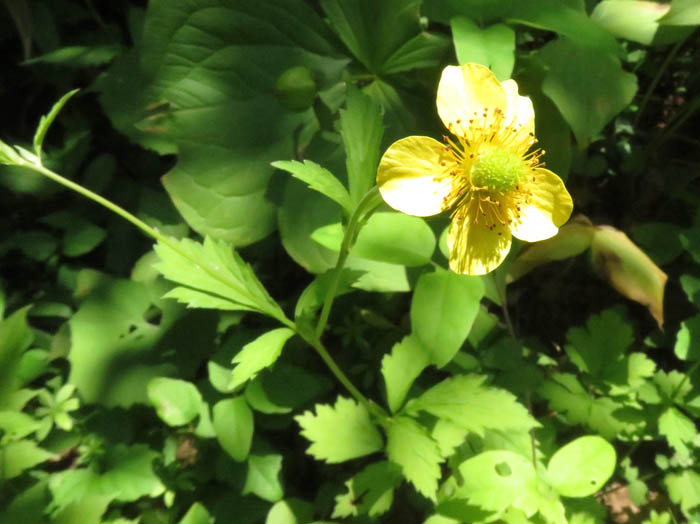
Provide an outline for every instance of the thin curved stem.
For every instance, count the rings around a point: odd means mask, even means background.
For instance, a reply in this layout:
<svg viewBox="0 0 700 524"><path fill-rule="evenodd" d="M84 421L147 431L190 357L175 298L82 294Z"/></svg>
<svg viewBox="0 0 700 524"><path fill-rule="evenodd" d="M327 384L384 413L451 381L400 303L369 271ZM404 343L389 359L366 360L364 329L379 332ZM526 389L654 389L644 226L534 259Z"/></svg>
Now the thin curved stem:
<svg viewBox="0 0 700 524"><path fill-rule="evenodd" d="M646 91L640 104L640 106L634 121L636 126L639 122L643 113L647 106L651 96L656 88L666 70L682 45L685 41L685 38L675 44L666 57Z"/></svg>
<svg viewBox="0 0 700 524"><path fill-rule="evenodd" d="M353 213L348 223L340 249L333 276L326 295L315 332L316 337L319 339L326 326L333 302L336 296L343 267L353 244L359 231L372 213L381 202L381 198L377 186L367 192Z"/></svg>

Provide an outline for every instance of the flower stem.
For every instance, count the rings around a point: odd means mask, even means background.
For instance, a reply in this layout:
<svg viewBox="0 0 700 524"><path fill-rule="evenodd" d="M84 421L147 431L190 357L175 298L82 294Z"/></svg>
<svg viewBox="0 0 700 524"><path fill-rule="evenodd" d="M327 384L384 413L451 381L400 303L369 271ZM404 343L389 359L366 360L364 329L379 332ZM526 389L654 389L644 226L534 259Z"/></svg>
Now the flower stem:
<svg viewBox="0 0 700 524"><path fill-rule="evenodd" d="M58 174L38 163L24 161L21 166L31 169L103 206L126 220L154 239L166 245L179 252L178 245L168 237L119 206L84 187ZM386 415L380 407L369 400L357 389L339 367L320 341L304 337L296 324L281 314L277 319L286 326L300 334L315 350L329 369L337 379L357 401L366 407L370 413L381 420L386 419ZM375 190L368 192L360 203L352 218L354 236L376 206L373 198L379 193ZM338 277L336 276L326 299L326 320L338 283ZM344 238L344 256L339 256L337 276L339 274L350 247L350 240L346 243ZM346 231L346 238L351 238Z"/></svg>
<svg viewBox="0 0 700 524"><path fill-rule="evenodd" d="M25 162L20 166L31 169L103 206L131 223L148 235L158 241L166 244L172 248L172 243L166 235L164 235L124 209L101 196L78 184L54 172L40 164Z"/></svg>
<svg viewBox="0 0 700 524"><path fill-rule="evenodd" d="M638 124L652 94L662 77L667 68L686 39L682 39L673 47L666 57L663 63L657 72L652 82L647 89L642 100L634 122L635 126Z"/></svg>
<svg viewBox="0 0 700 524"><path fill-rule="evenodd" d="M319 319L315 332L316 337L319 339L326 326L332 305L336 295L343 267L353 244L359 231L376 208L381 202L381 198L377 187L376 186L366 193L351 216L345 231L344 237L340 249L333 276L323 304Z"/></svg>

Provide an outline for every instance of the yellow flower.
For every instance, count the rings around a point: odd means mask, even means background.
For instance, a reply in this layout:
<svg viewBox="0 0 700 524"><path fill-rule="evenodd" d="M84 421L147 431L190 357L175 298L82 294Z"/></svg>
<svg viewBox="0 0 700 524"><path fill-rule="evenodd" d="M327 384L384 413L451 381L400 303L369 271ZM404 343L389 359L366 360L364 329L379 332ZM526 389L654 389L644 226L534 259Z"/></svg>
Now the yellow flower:
<svg viewBox="0 0 700 524"><path fill-rule="evenodd" d="M449 268L458 273L477 275L486 274L500 265L509 251L513 236L524 241L534 242L552 237L568 219L573 209L572 200L560 178L542 166L542 150L529 151L536 142L534 135L534 112L530 99L519 95L516 82L508 79L501 84L487 67L476 64L469 64L459 67L449 66L444 69L438 88L437 99L438 114L453 137L443 137L444 144L427 137L415 136L404 138L391 145L380 161L376 182L384 199L394 209L416 216L429 216L450 209L452 220L447 240L450 253Z"/></svg>

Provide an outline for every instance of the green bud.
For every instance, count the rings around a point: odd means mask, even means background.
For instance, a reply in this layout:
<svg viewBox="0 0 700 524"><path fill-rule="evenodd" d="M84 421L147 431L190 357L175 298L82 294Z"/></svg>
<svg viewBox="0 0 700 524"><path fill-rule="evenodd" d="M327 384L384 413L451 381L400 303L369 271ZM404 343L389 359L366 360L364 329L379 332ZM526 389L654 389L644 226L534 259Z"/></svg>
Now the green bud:
<svg viewBox="0 0 700 524"><path fill-rule="evenodd" d="M288 109L295 111L305 110L311 106L316 96L316 84L313 79L310 72L306 67L298 66L289 69L280 75L276 83L276 93L281 104Z"/></svg>

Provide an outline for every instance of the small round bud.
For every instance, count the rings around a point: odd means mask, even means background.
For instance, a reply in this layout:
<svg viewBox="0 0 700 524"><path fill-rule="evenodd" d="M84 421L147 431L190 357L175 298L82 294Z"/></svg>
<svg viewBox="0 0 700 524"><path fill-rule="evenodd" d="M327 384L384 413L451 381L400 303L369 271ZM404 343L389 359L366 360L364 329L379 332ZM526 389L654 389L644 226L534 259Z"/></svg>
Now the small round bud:
<svg viewBox="0 0 700 524"><path fill-rule="evenodd" d="M279 100L282 105L287 108L294 111L301 111L307 109L312 105L316 95L316 84L307 68L299 66L288 69L280 75L276 83L276 93Z"/></svg>

